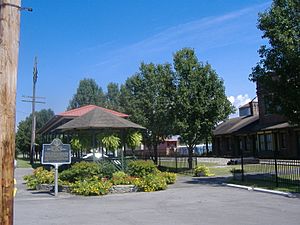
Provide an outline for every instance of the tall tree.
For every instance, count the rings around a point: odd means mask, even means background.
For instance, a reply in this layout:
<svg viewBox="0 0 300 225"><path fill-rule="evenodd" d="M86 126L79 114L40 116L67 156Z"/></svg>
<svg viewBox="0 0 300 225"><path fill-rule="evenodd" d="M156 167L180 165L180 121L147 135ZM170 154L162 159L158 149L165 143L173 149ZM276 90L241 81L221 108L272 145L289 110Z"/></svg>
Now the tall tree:
<svg viewBox="0 0 300 225"><path fill-rule="evenodd" d="M185 48L175 53L174 58L174 64L177 86L177 90L175 103L176 109L176 129L183 142L187 144L189 156L189 168L192 169L192 157L194 146L206 140L209 136L213 127L219 122L225 119L232 111L232 107L225 94L223 82L209 64L205 64L199 62L193 49Z"/></svg>
<svg viewBox="0 0 300 225"><path fill-rule="evenodd" d="M285 115L293 123L300 124L300 106L299 102L300 90L300 0L274 0L272 6L268 10L263 13L259 14L258 27L263 33L262 38L267 39L270 44L261 46L258 52L261 59L258 63L252 70L252 74L250 74L250 79L259 82L263 88L265 93L269 93L271 100L269 103L271 112Z"/></svg>
<svg viewBox="0 0 300 225"><path fill-rule="evenodd" d="M90 79L84 78L86 79L81 80L77 89L76 93L70 101L69 103L68 110L81 107L85 105L93 104L96 105L100 106L104 106L105 100L105 96L101 87L99 87L94 79Z"/></svg>
<svg viewBox="0 0 300 225"><path fill-rule="evenodd" d="M16 149L18 153L28 154L30 150L31 131L32 123L32 114L29 114L31 115L24 120L19 122L18 127L18 129L16 135ZM50 109L43 109L37 112L36 113L36 121L37 121L36 125L36 129L38 130L50 119L54 116L54 112ZM37 134L35 143L36 142L40 147L42 143L41 137L39 134Z"/></svg>
<svg viewBox="0 0 300 225"><path fill-rule="evenodd" d="M141 63L140 71L132 77L128 78L124 86L121 87L122 96L121 101L126 113L131 115L130 119L142 125L148 129L146 133L144 133L144 140L147 144L154 152L154 161L157 162L158 155L157 150L158 144L165 139L165 137L171 133L173 109L173 100L175 88L173 81L173 73L170 64L158 65Z"/></svg>
<svg viewBox="0 0 300 225"><path fill-rule="evenodd" d="M123 111L120 105L120 90L118 84L112 82L107 85L107 92L105 98L105 106L109 109L115 110L118 111Z"/></svg>

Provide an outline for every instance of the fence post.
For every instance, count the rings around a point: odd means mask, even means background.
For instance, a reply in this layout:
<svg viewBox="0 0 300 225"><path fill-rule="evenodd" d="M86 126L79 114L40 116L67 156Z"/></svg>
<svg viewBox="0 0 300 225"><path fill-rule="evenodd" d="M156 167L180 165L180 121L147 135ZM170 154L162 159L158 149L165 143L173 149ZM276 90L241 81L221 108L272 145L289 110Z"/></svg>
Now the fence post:
<svg viewBox="0 0 300 225"><path fill-rule="evenodd" d="M276 187L280 186L279 185L278 178L278 169L277 162L278 146L278 133L274 133L275 148L274 155L275 167L275 171Z"/></svg>
<svg viewBox="0 0 300 225"><path fill-rule="evenodd" d="M161 155L162 154L158 153L158 165L161 166Z"/></svg>
<svg viewBox="0 0 300 225"><path fill-rule="evenodd" d="M177 151L175 154L175 168L176 174L178 172L178 168L177 155Z"/></svg>
<svg viewBox="0 0 300 225"><path fill-rule="evenodd" d="M242 182L244 182L244 159L243 152L243 148L244 147L240 148L241 154L241 163L242 177ZM240 145L240 138L239 140L239 147Z"/></svg>

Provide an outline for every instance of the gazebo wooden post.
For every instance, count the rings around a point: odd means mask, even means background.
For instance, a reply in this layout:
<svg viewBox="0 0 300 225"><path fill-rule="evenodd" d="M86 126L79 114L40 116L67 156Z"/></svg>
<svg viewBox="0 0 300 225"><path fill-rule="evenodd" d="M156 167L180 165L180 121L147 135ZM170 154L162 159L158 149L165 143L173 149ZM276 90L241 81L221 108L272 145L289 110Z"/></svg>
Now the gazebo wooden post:
<svg viewBox="0 0 300 225"><path fill-rule="evenodd" d="M125 130L123 130L125 129L121 130L121 140L122 144L121 155L121 161L122 171L124 171L124 153L126 144L125 137Z"/></svg>
<svg viewBox="0 0 300 225"><path fill-rule="evenodd" d="M92 133L92 146L93 150L92 148L93 154L93 162L97 161L96 160L95 154L96 140L96 135L94 130Z"/></svg>

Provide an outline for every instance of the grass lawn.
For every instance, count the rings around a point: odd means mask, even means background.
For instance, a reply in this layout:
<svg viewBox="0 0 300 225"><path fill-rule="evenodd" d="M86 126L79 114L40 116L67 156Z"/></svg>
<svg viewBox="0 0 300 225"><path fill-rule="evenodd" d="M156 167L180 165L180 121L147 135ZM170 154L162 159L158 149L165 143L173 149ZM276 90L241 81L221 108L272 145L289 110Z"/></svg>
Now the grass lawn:
<svg viewBox="0 0 300 225"><path fill-rule="evenodd" d="M17 158L17 168L35 168L39 166L40 166L42 165L38 162L34 163L33 166L31 165L29 159Z"/></svg>
<svg viewBox="0 0 300 225"><path fill-rule="evenodd" d="M229 166L215 167L209 167L210 172L216 176L228 176L232 175L231 170L236 169L241 169L241 166L239 165L227 165Z"/></svg>
<svg viewBox="0 0 300 225"><path fill-rule="evenodd" d="M176 164L175 160L161 160L159 163L159 165L163 167L176 168ZM183 162L181 159L178 159L177 164L177 168L188 168L188 164L186 158ZM208 167L216 166L218 165L217 163L207 162L203 162L199 163L198 161L198 164L204 165ZM195 161L193 161L193 166L195 166Z"/></svg>
<svg viewBox="0 0 300 225"><path fill-rule="evenodd" d="M176 169L176 163L174 159L168 160L161 160L159 164L160 165L160 169L167 171L174 172L176 172L188 175L194 175L194 174L193 170L187 170L188 166L187 159L185 158L178 158L177 165L177 172ZM236 165L220 166L219 164L212 162L198 162L197 165L203 165L209 168L210 172L216 176L228 176L233 174L230 172L233 168L237 169L240 169L241 167L240 165ZM195 161L193 161L193 167L195 167Z"/></svg>

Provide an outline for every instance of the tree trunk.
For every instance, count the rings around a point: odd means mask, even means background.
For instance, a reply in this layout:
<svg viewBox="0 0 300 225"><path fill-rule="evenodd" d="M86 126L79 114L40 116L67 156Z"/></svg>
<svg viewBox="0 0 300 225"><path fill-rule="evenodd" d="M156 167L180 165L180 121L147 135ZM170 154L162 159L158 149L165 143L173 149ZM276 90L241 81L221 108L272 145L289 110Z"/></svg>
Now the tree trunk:
<svg viewBox="0 0 300 225"><path fill-rule="evenodd" d="M13 224L13 200L14 178L15 139L15 122L16 100L16 92L17 72L19 45L20 13L19 11L20 1L18 0L0 0L0 165L0 181L1 185L0 194L1 201L0 202L0 225L9 225Z"/></svg>
<svg viewBox="0 0 300 225"><path fill-rule="evenodd" d="M188 146L188 165L190 170L193 169L193 148L195 147L192 146Z"/></svg>
<svg viewBox="0 0 300 225"><path fill-rule="evenodd" d="M208 139L207 137L205 141L206 143L206 156L208 156L209 152L208 143Z"/></svg>
<svg viewBox="0 0 300 225"><path fill-rule="evenodd" d="M157 144L154 144L153 148L154 152L154 162L157 166L158 162L158 149Z"/></svg>

